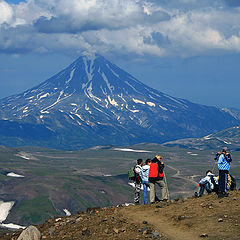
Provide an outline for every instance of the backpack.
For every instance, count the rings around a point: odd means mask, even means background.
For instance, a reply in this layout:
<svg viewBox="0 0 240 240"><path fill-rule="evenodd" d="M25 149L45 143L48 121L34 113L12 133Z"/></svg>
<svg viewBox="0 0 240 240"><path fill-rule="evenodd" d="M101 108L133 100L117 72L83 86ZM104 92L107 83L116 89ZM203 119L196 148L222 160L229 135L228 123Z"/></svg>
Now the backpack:
<svg viewBox="0 0 240 240"><path fill-rule="evenodd" d="M128 172L128 179L131 180L135 180L136 179L136 175L135 168L137 166L134 166L130 168Z"/></svg>
<svg viewBox="0 0 240 240"><path fill-rule="evenodd" d="M156 179L156 180L160 178L163 178L164 176L163 170L162 172L159 171L159 167L158 163L153 163L150 165L149 174L149 179L151 178L152 180Z"/></svg>
<svg viewBox="0 0 240 240"><path fill-rule="evenodd" d="M230 190L236 190L236 179L230 174L229 173L230 179Z"/></svg>
<svg viewBox="0 0 240 240"><path fill-rule="evenodd" d="M214 187L212 190L212 191L217 192L218 192L218 185L215 180L213 176L210 176L210 180Z"/></svg>

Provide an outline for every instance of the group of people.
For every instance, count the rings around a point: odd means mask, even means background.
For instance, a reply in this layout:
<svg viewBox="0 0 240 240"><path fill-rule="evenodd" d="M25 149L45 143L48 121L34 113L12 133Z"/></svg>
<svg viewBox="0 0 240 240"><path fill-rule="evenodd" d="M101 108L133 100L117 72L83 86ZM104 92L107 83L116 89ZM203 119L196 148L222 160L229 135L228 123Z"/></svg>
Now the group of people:
<svg viewBox="0 0 240 240"><path fill-rule="evenodd" d="M144 164L142 159L137 159L137 164L134 168L135 177L134 178L135 187L134 202L135 204L139 204L140 200L140 197L141 185L143 185L143 196L144 204L148 204L149 203L148 198L148 188L150 188L150 203L154 203L157 201L166 201L168 198L167 189L166 184L164 178L164 164L160 155L156 155L151 161L151 159L147 159ZM155 189L155 185L159 186L161 190L161 197L160 200L157 196Z"/></svg>
<svg viewBox="0 0 240 240"><path fill-rule="evenodd" d="M134 204L140 204L140 197L141 187L143 184L143 196L144 204L148 204L148 190L150 187L150 203L154 203L157 201L164 201L168 200L168 191L165 180L164 171L164 163L160 155L156 155L153 159L147 159L144 164L142 159L137 159L137 165L132 169L133 173L133 177L131 178L134 182L135 189L134 198ZM217 152L215 159L218 164L219 176L215 176L211 170L208 170L205 177L200 180L199 185L200 188L199 193L195 193L199 197L203 196L205 189L207 193L216 192L219 198L228 196L228 190L232 189L231 185L234 178L229 174L230 168L230 164L232 160L231 156L226 147L224 147L221 152ZM159 199L156 193L155 188L157 184L160 188L161 192L161 196Z"/></svg>
<svg viewBox="0 0 240 240"><path fill-rule="evenodd" d="M233 178L229 173L230 169L230 164L232 160L231 156L226 147L224 147L221 152L217 152L215 159L217 161L219 173L219 177L215 176L211 170L206 171L206 176L202 179L200 180L199 185L200 189L198 195L200 198L203 194L205 189L207 193L215 192L217 193L219 198L227 197L228 195L228 190L234 189L234 185Z"/></svg>

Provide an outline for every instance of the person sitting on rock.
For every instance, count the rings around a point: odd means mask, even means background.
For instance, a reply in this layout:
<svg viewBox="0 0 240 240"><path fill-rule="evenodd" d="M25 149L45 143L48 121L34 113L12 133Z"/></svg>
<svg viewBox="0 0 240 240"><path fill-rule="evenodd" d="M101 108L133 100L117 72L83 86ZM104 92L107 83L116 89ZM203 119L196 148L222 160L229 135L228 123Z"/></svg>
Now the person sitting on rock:
<svg viewBox="0 0 240 240"><path fill-rule="evenodd" d="M198 196L201 197L203 194L205 189L207 193L218 192L218 178L213 174L211 170L209 170L206 172L206 176L200 180L199 185L200 188Z"/></svg>

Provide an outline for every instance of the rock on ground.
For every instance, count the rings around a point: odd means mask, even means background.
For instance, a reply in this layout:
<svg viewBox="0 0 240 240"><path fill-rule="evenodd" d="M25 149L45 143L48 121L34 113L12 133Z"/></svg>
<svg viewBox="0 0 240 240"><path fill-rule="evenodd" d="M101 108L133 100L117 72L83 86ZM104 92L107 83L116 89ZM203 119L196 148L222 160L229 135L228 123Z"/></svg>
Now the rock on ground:
<svg viewBox="0 0 240 240"><path fill-rule="evenodd" d="M41 235L39 231L36 227L32 226L29 226L29 227L22 231L22 232L18 238L17 240L40 240L40 237Z"/></svg>

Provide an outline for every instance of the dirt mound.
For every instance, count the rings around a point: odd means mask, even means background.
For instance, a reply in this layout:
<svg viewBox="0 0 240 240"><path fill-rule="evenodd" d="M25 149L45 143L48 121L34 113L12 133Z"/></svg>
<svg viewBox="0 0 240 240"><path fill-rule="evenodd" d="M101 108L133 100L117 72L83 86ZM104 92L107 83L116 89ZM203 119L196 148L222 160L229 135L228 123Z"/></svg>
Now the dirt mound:
<svg viewBox="0 0 240 240"><path fill-rule="evenodd" d="M42 235L42 239L50 239L57 240L64 239L68 240L77 239L118 239L122 240L139 239L180 240L191 240L204 238L214 240L224 240L228 239L235 240L240 240L240 191L232 191L229 196L219 200L215 194L207 195L200 198L177 199L170 201L148 205L144 205L124 207L112 207L100 209L91 209L87 212L80 212L76 215L64 218L50 219L42 225L37 226ZM12 234L6 234L1 237L2 240L16 240L22 231L18 231Z"/></svg>

